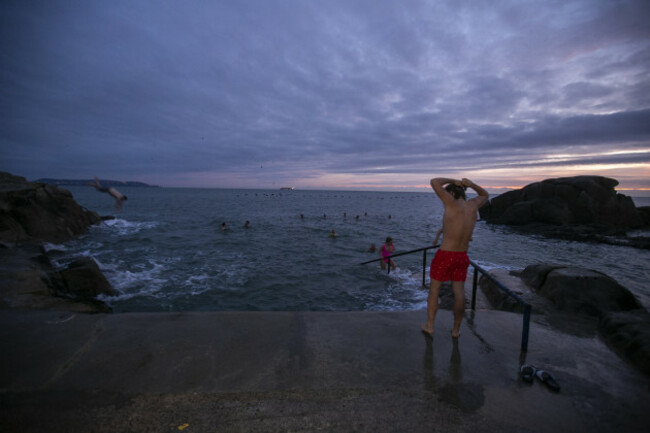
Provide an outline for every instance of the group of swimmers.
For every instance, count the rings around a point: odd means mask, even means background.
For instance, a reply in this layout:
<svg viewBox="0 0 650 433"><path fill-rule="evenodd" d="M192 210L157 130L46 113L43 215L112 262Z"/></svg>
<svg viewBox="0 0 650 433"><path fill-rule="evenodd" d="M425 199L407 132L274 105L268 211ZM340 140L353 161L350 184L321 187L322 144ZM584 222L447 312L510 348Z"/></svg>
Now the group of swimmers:
<svg viewBox="0 0 650 433"><path fill-rule="evenodd" d="M385 270L387 265L391 266L392 271L396 269L396 263L390 258L391 254L396 250L391 237L387 237L384 244L380 247L380 255L384 259L380 261L381 270ZM334 238L339 237L333 228L327 237ZM221 226L221 230L226 231L231 229L226 224L226 222L222 222ZM367 251L372 253L376 252L376 248L375 244L371 244ZM250 229L250 221L246 220L243 228ZM299 216L304 220L304 213ZM355 219L359 219L358 214ZM344 218L346 217L346 213L344 213ZM389 215L389 219L391 219L391 215ZM366 217L367 213L365 213Z"/></svg>
<svg viewBox="0 0 650 433"><path fill-rule="evenodd" d="M421 327L422 332L430 336L434 333L434 321L437 313L439 292L443 282L451 280L454 297L454 320L451 336L458 339L460 332L460 327L464 312L464 284L469 263L467 252L472 236L479 208L487 203L490 197L487 191L469 179L433 178L430 182L432 188L444 206L443 219L443 228L438 231L433 244L436 244L441 235L443 236L442 244L431 262L430 271L431 282L427 304L427 321ZM116 211L121 211L123 202L128 198L112 187L105 188L96 176L93 182L89 182L97 191L107 193L114 198ZM388 237L380 249L381 258L380 262L382 270L389 266L393 269L397 268L391 257L395 250L392 238ZM467 200L465 192L468 187L477 192L477 197ZM337 238L336 232L333 228L328 237ZM221 231L229 230L224 221L221 225ZM367 251L375 252L376 248L373 244ZM246 221L243 228L250 228L250 222ZM343 212L343 217L347 219L347 214ZM304 220L304 213L299 216ZM392 219L392 215L388 215L388 219ZM359 220L358 214L354 219ZM328 218L324 213L323 218Z"/></svg>
<svg viewBox="0 0 650 433"><path fill-rule="evenodd" d="M356 215L355 218L356 221L360 220L360 215ZM343 218L345 219L347 218L347 214L345 211L343 214ZM301 214L300 217L303 221L305 219L304 214ZM323 214L323 219L327 219L327 214ZM390 213L388 216L389 221L391 218L392 220L392 216ZM367 212L364 212L364 216L368 216Z"/></svg>

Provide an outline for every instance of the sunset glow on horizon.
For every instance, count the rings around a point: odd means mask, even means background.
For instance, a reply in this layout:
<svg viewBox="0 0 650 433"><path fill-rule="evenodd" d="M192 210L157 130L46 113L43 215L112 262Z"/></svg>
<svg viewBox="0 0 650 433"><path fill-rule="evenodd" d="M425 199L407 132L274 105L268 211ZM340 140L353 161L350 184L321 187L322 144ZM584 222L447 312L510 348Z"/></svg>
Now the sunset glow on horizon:
<svg viewBox="0 0 650 433"><path fill-rule="evenodd" d="M615 178L620 191L648 192L650 182L650 3L632 0L614 2L518 0L490 2L377 2L373 0L312 2L289 0L190 2L162 0L154 4L117 0L109 2L8 2L2 6L0 89L0 169L33 180L40 178L110 178L172 187L345 189L382 190L422 190L432 176L467 177L491 190L518 187L548 178L593 175Z"/></svg>

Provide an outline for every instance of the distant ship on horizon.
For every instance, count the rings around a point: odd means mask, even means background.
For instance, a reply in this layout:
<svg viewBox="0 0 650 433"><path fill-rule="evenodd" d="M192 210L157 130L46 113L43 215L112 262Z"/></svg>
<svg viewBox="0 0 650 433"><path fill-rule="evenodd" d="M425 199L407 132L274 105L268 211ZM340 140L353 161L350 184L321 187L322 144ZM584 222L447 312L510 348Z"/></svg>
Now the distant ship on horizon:
<svg viewBox="0 0 650 433"><path fill-rule="evenodd" d="M294 187L281 187L280 190L294 190Z"/></svg>

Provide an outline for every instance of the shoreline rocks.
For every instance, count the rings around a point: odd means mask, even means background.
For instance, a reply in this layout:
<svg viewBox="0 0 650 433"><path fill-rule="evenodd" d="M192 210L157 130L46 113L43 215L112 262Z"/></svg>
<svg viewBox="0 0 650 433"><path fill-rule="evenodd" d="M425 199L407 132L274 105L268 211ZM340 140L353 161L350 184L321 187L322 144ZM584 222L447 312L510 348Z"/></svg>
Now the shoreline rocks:
<svg viewBox="0 0 650 433"><path fill-rule="evenodd" d="M557 316L563 316L561 322L565 323L568 317L573 318L573 324L578 323L582 326L589 322L603 341L620 356L650 375L650 314L630 291L605 274L589 269L549 264L530 265L520 272L511 272L501 269L491 270L491 274L532 306L532 313L547 316L549 324L559 323ZM500 289L488 278L481 276L479 286L493 307L498 310L522 312L522 306Z"/></svg>
<svg viewBox="0 0 650 433"><path fill-rule="evenodd" d="M58 270L54 268L41 245L34 242L25 242L9 248L0 248L0 309L43 310L57 310L84 313L109 313L113 310L102 301L90 297L77 294L79 287L74 281L67 286L59 273L67 269ZM89 277L85 283L92 287L99 287ZM101 275L100 279L105 281L105 277ZM80 292L84 292L86 288L82 287Z"/></svg>
<svg viewBox="0 0 650 433"><path fill-rule="evenodd" d="M35 182L27 182L25 178L0 171L0 245L4 262L0 269L0 280L2 284L0 306L38 309L49 308L88 312L110 312L110 308L103 302L94 298L100 294L112 296L117 294L91 258L82 258L61 271L55 269L41 246L42 242L64 242L84 233L92 226L102 221L99 215L78 205L70 192L53 185Z"/></svg>

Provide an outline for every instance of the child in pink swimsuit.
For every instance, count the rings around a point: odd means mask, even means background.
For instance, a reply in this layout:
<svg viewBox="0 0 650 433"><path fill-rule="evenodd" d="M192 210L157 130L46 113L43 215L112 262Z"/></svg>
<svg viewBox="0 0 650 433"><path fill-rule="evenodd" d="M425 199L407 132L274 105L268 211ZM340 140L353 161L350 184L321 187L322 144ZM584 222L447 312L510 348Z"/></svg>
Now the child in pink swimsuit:
<svg viewBox="0 0 650 433"><path fill-rule="evenodd" d="M395 248L392 242L392 237L387 237L385 242L380 249L381 257L385 260L380 261L381 269L386 269L386 264L390 264L392 270L396 270L396 265L394 261L390 257L392 252L394 254Z"/></svg>

